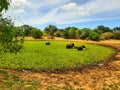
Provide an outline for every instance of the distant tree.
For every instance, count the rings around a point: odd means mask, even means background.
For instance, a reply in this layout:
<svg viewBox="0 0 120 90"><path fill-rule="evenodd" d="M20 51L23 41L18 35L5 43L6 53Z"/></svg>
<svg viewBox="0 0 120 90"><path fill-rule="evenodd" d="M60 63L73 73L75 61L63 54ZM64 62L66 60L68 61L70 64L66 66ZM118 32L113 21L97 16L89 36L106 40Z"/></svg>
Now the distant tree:
<svg viewBox="0 0 120 90"><path fill-rule="evenodd" d="M120 31L115 31L113 34L113 38L115 39L119 39L120 41Z"/></svg>
<svg viewBox="0 0 120 90"><path fill-rule="evenodd" d="M22 25L21 28L23 28L24 32L23 30L25 36L31 36L32 34L32 28L34 27L27 25Z"/></svg>
<svg viewBox="0 0 120 90"><path fill-rule="evenodd" d="M63 30L62 29L60 30L61 29L57 30L54 34L54 36L59 37L63 37Z"/></svg>
<svg viewBox="0 0 120 90"><path fill-rule="evenodd" d="M33 38L38 39L42 38L43 33L42 32L41 30L34 28L32 30L32 34Z"/></svg>
<svg viewBox="0 0 120 90"><path fill-rule="evenodd" d="M93 31L91 33L90 31L89 38L90 40L97 41L99 40L99 34Z"/></svg>
<svg viewBox="0 0 120 90"><path fill-rule="evenodd" d="M120 27L115 27L114 29L113 27L113 31L120 31Z"/></svg>
<svg viewBox="0 0 120 90"><path fill-rule="evenodd" d="M83 31L82 32L80 36L80 39L84 39L88 38L91 31L89 28L85 28L81 30Z"/></svg>
<svg viewBox="0 0 120 90"><path fill-rule="evenodd" d="M76 38L79 39L80 39L81 33L82 35L82 30L78 29L76 31Z"/></svg>
<svg viewBox="0 0 120 90"><path fill-rule="evenodd" d="M77 28L73 27L70 27L68 32L71 39L75 39L76 37L76 32Z"/></svg>
<svg viewBox="0 0 120 90"><path fill-rule="evenodd" d="M63 36L65 39L69 39L70 38L69 31L70 30L64 30L63 32Z"/></svg>
<svg viewBox="0 0 120 90"><path fill-rule="evenodd" d="M112 32L112 30L108 27L106 27L102 25L101 25L97 27L94 31L99 34L101 34L107 32Z"/></svg>
<svg viewBox="0 0 120 90"><path fill-rule="evenodd" d="M104 32L106 33L102 33L100 36L101 41L102 40L106 40L114 38L113 37L113 33L111 32Z"/></svg>
<svg viewBox="0 0 120 90"><path fill-rule="evenodd" d="M56 26L54 25L50 25L48 26L43 30L50 36L50 38L54 39L52 38L54 38L54 33L58 30Z"/></svg>

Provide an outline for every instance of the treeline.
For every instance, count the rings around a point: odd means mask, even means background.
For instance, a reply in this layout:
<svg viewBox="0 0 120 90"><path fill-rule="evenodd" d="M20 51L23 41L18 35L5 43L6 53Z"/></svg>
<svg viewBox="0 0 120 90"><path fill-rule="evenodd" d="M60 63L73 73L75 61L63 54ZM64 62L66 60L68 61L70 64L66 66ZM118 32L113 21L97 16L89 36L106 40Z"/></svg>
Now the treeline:
<svg viewBox="0 0 120 90"><path fill-rule="evenodd" d="M74 27L68 27L64 29L59 29L55 26L54 25L50 25L44 29L44 31L48 36L52 38L57 37L62 37L68 39L84 39L97 41L98 40L114 39L120 39L120 27L116 27L112 29L111 29L108 27L102 26L104 25L98 26L98 27L94 29L86 28L81 29Z"/></svg>
<svg viewBox="0 0 120 90"><path fill-rule="evenodd" d="M116 39L120 39L120 27L116 27L112 29L111 29L108 27L102 26L104 25L99 26L94 29L86 28L81 29L74 27L68 27L64 29L60 29L58 28L54 25L50 25L44 28L46 29L42 30L41 30L28 25L24 25L20 27L15 27L16 31L20 34L22 34L23 32L24 36L31 36L37 39L42 38L42 36L45 36L49 38L54 39L54 37L62 37L66 39L84 39L98 41L96 40L101 40Z"/></svg>

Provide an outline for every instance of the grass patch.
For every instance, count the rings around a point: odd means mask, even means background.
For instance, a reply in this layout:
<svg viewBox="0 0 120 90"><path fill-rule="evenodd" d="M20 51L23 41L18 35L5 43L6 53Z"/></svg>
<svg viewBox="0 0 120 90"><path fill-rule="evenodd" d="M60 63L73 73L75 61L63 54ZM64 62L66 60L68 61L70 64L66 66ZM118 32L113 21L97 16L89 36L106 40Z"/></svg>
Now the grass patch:
<svg viewBox="0 0 120 90"><path fill-rule="evenodd" d="M71 42L61 41L51 41L50 40L51 44L50 46L45 45L45 41L26 41L24 44L24 48L20 53L14 54L7 53L5 54L1 54L0 57L0 67L5 68L18 69L23 70L23 69L39 71L50 71L61 70L63 71L69 69L79 68L85 65L88 65L95 64L101 61L106 60L114 53L114 50L110 48L104 47L103 46L87 44L78 42L74 42L75 45L80 45L84 44L88 49L84 49L83 51L78 51L75 49L66 49L66 44Z"/></svg>

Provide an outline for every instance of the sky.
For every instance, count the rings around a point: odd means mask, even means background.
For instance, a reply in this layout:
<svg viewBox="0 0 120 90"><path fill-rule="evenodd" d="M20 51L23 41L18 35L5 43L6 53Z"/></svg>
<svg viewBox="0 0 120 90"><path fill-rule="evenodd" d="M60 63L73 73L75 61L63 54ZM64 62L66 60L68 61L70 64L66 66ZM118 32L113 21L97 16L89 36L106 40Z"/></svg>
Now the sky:
<svg viewBox="0 0 120 90"><path fill-rule="evenodd" d="M51 24L57 26L57 27L62 29L67 27L72 26L80 28L95 28L100 25L102 25L107 26L111 28L115 27L120 26L120 0L12 0L10 6L9 10L5 13L5 16L10 16L15 19L14 20L16 26L20 26L24 24L25 24L38 28L43 29L47 26Z"/></svg>

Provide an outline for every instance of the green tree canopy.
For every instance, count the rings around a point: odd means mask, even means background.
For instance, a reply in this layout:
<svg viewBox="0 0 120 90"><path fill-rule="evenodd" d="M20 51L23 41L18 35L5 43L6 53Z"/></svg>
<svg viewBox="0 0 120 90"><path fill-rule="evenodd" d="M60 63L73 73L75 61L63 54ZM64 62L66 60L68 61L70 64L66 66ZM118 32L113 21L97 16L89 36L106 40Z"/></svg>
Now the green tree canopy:
<svg viewBox="0 0 120 90"><path fill-rule="evenodd" d="M33 27L28 25L22 25L21 28L23 28L24 35L27 36L31 36L32 35L32 31Z"/></svg>
<svg viewBox="0 0 120 90"><path fill-rule="evenodd" d="M84 28L83 27L82 32L80 36L80 39L84 39L88 38L91 31L89 28Z"/></svg>
<svg viewBox="0 0 120 90"><path fill-rule="evenodd" d="M94 31L99 34L101 34L107 32L112 32L112 30L108 27L106 27L102 25L101 25L97 27Z"/></svg>
<svg viewBox="0 0 120 90"><path fill-rule="evenodd" d="M50 25L48 26L43 30L51 37L49 38L54 38L54 33L58 30L56 26L54 25Z"/></svg>
<svg viewBox="0 0 120 90"><path fill-rule="evenodd" d="M6 18L3 18L2 13L3 10L8 10L10 4L10 0L0 0L0 52L3 52L1 51L6 52L12 52L16 53L21 50L23 41L23 37L18 39L18 36L14 28L14 23L13 23L11 18L10 17Z"/></svg>
<svg viewBox="0 0 120 90"><path fill-rule="evenodd" d="M90 31L89 38L89 39L95 41L99 40L99 34L93 31L91 33Z"/></svg>
<svg viewBox="0 0 120 90"><path fill-rule="evenodd" d="M8 10L10 4L10 0L0 0L0 15L3 10Z"/></svg>
<svg viewBox="0 0 120 90"><path fill-rule="evenodd" d="M43 33L42 32L41 30L34 28L32 30L32 37L36 39L38 39L42 38Z"/></svg>
<svg viewBox="0 0 120 90"><path fill-rule="evenodd" d="M113 31L120 31L120 27L115 27L114 29L113 27Z"/></svg>

